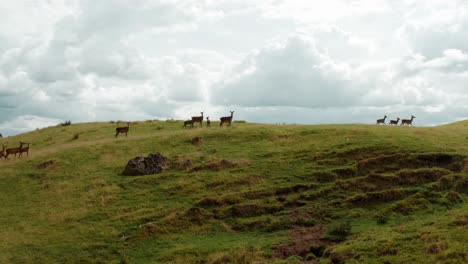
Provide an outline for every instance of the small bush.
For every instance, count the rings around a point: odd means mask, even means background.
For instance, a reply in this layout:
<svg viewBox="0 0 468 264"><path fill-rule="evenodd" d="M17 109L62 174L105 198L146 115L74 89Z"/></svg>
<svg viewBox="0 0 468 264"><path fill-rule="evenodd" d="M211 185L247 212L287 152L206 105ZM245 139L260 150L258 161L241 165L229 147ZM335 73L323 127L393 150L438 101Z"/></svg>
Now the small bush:
<svg viewBox="0 0 468 264"><path fill-rule="evenodd" d="M352 228L349 220L342 220L330 224L328 227L328 230L324 236L325 239L335 241L342 241L346 239L350 234L351 236L351 230Z"/></svg>
<svg viewBox="0 0 468 264"><path fill-rule="evenodd" d="M69 120L67 121L66 121L62 123L60 123L60 126L67 126L71 125L71 121Z"/></svg>

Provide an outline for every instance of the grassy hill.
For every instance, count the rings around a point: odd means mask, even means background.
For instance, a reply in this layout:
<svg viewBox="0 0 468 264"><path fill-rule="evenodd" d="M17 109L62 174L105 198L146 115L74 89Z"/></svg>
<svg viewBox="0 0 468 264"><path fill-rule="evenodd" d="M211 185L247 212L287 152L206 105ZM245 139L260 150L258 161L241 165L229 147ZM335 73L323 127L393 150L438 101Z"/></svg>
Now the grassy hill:
<svg viewBox="0 0 468 264"><path fill-rule="evenodd" d="M128 137L114 138L116 123L91 123L43 129L13 137L1 139L0 143L15 147L20 140L32 143L30 157L0 162L0 263L10 263L282 263L463 263L468 261L468 158L468 121L432 128L355 125L282 126L236 123L231 128L221 127L182 129L182 122L147 121L132 123ZM128 159L158 151L171 161L163 173L149 176L126 177L121 175ZM191 139L198 136L202 138L202 144L192 145ZM50 164L41 168L37 165L50 160Z"/></svg>

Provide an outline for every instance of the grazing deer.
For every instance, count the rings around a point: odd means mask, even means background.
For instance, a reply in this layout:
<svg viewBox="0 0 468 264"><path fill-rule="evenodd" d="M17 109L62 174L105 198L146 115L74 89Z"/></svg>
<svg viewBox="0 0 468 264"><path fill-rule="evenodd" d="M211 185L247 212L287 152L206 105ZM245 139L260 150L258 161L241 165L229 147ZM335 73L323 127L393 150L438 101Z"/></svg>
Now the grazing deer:
<svg viewBox="0 0 468 264"><path fill-rule="evenodd" d="M191 125L192 129L193 127L193 125L195 121L192 119L190 120L188 120L184 121L183 129L184 128L188 127L187 126L187 125Z"/></svg>
<svg viewBox="0 0 468 264"><path fill-rule="evenodd" d="M230 111L231 115L226 117L221 117L220 119L221 123L220 121L220 127L221 125L222 127L223 123L228 123L230 127L232 120L234 111Z"/></svg>
<svg viewBox="0 0 468 264"><path fill-rule="evenodd" d="M412 125L413 119L416 118L415 116L411 115L411 119L402 119L401 122L400 126L401 125Z"/></svg>
<svg viewBox="0 0 468 264"><path fill-rule="evenodd" d="M129 130L130 122L127 122L127 126L125 127L117 127L116 129L116 133L115 137L119 137L117 136L121 133L123 134L124 132L127 137L127 135Z"/></svg>
<svg viewBox="0 0 468 264"><path fill-rule="evenodd" d="M21 145L19 153L19 157L22 157L22 153L26 152L27 156L29 156L29 151L30 143L20 142ZM26 145L26 147L21 147L24 145Z"/></svg>
<svg viewBox="0 0 468 264"><path fill-rule="evenodd" d="M211 121L209 120L209 116L207 117L206 118L207 122L206 120L207 125L205 126L210 127L211 125Z"/></svg>
<svg viewBox="0 0 468 264"><path fill-rule="evenodd" d="M4 156L5 159L8 159L8 157L10 154L14 154L16 159L16 155L21 152L21 147L22 149L23 144L24 143L20 142L20 146L15 148L9 148L4 151L5 155Z"/></svg>
<svg viewBox="0 0 468 264"><path fill-rule="evenodd" d="M377 119L376 124L385 124L385 120L387 117L385 114L384 118L380 119Z"/></svg>
<svg viewBox="0 0 468 264"><path fill-rule="evenodd" d="M399 117L395 120L390 120L390 123L388 124L393 125L397 125L400 119Z"/></svg>
<svg viewBox="0 0 468 264"><path fill-rule="evenodd" d="M202 126L203 118L203 116L204 112L200 112L201 114L201 116L194 116L190 117L192 118L192 121L197 122L201 123L200 124L200 126ZM192 125L193 127L193 124Z"/></svg>
<svg viewBox="0 0 468 264"><path fill-rule="evenodd" d="M5 153L6 146L4 145L2 145L2 150L0 152L0 159L4 158L6 154Z"/></svg>

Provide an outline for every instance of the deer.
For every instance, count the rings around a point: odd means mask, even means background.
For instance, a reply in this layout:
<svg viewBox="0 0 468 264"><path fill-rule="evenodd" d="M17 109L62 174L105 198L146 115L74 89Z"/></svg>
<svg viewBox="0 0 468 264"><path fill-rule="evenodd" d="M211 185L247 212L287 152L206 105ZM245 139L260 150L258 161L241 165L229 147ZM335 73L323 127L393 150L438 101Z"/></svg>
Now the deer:
<svg viewBox="0 0 468 264"><path fill-rule="evenodd" d="M401 122L400 126L401 125L412 125L412 122L414 118L416 118L415 116L411 115L411 119L402 119Z"/></svg>
<svg viewBox="0 0 468 264"><path fill-rule="evenodd" d="M192 118L192 121L197 122L201 123L200 124L200 126L202 126L203 118L203 116L204 112L200 112L201 114L201 116L194 116L190 117Z"/></svg>
<svg viewBox="0 0 468 264"><path fill-rule="evenodd" d="M23 145L23 142L20 142L20 146L15 148L11 148L5 149L4 154L5 152L4 157L5 159L9 159L8 157L9 155L14 154L16 159L16 155L21 152L21 149Z"/></svg>
<svg viewBox="0 0 468 264"><path fill-rule="evenodd" d="M385 114L384 118L380 119L377 119L376 123L377 125L380 124L385 124L385 120L387 117Z"/></svg>
<svg viewBox="0 0 468 264"><path fill-rule="evenodd" d="M211 125L211 121L209 120L209 116L207 117L206 118L207 122L206 120L207 125L205 126L210 127Z"/></svg>
<svg viewBox="0 0 468 264"><path fill-rule="evenodd" d="M396 120L390 120L390 123L388 124L393 125L397 125L400 119L398 116Z"/></svg>
<svg viewBox="0 0 468 264"><path fill-rule="evenodd" d="M191 125L192 129L193 127L193 125L195 121L192 119L190 120L188 120L184 121L183 129L184 128L188 127L187 126L187 125Z"/></svg>
<svg viewBox="0 0 468 264"><path fill-rule="evenodd" d="M127 137L127 135L129 130L130 122L127 122L127 126L125 127L117 127L116 129L116 133L115 137L119 137L117 136L121 133L123 134L124 132Z"/></svg>
<svg viewBox="0 0 468 264"><path fill-rule="evenodd" d="M19 157L22 157L22 153L26 152L27 156L29 156L29 148L31 143L27 143L23 142L20 141L21 146L20 149L19 153ZM26 147L21 147L24 145L26 145Z"/></svg>
<svg viewBox="0 0 468 264"><path fill-rule="evenodd" d="M0 152L0 159L4 158L6 154L5 153L6 146L4 145L2 145L2 150Z"/></svg>
<svg viewBox="0 0 468 264"><path fill-rule="evenodd" d="M221 117L220 119L221 123L220 121L220 127L221 125L222 127L223 123L228 123L230 127L232 120L234 111L230 111L231 115L226 117Z"/></svg>

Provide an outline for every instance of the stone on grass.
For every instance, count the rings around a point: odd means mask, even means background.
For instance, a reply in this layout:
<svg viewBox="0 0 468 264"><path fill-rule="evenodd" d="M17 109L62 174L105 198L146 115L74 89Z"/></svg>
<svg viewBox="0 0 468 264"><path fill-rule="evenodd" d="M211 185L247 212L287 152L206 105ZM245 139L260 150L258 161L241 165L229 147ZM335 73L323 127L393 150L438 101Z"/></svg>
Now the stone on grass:
<svg viewBox="0 0 468 264"><path fill-rule="evenodd" d="M143 157L139 156L132 159L128 162L126 167L122 174L125 176L136 176L156 174L162 172L166 163L167 158L159 153L152 153L147 157Z"/></svg>

